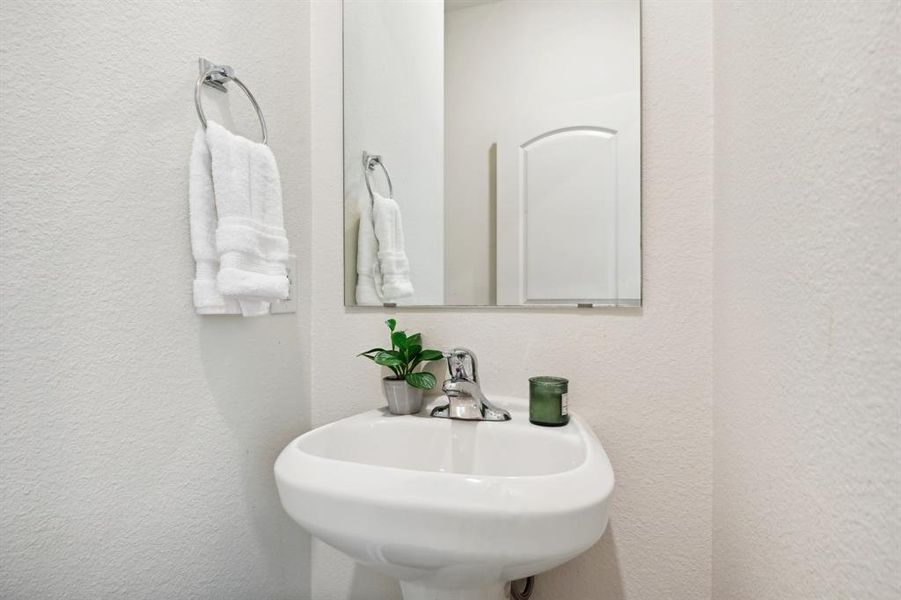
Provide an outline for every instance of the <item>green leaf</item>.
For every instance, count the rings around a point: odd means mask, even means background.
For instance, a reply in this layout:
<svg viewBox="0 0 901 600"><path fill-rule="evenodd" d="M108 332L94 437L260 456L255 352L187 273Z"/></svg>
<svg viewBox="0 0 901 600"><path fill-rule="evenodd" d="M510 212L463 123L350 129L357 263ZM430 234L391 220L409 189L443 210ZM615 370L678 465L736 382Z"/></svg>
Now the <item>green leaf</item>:
<svg viewBox="0 0 901 600"><path fill-rule="evenodd" d="M414 354L412 351L408 357L408 361L410 362L409 368L411 372L417 365L423 362L422 355L422 350L420 346L415 347L416 352Z"/></svg>
<svg viewBox="0 0 901 600"><path fill-rule="evenodd" d="M388 351L384 352L381 352L375 356L374 360L377 364L391 368L404 366L405 362L398 356L396 352Z"/></svg>
<svg viewBox="0 0 901 600"><path fill-rule="evenodd" d="M360 353L356 356L366 356L370 358L372 358L368 355L379 352L383 352L386 350L382 348L374 348Z"/></svg>
<svg viewBox="0 0 901 600"><path fill-rule="evenodd" d="M436 385L437 381L436 377L432 373L426 372L419 372L417 373L411 373L406 376L406 380L408 384L416 388L427 390L432 388Z"/></svg>
<svg viewBox="0 0 901 600"><path fill-rule="evenodd" d="M407 337L405 331L397 331L392 333L391 337L392 345L403 351L407 348Z"/></svg>
<svg viewBox="0 0 901 600"><path fill-rule="evenodd" d="M412 371L415 366L419 363L418 356L421 351L421 346L416 345L410 346L403 352L403 356L408 366L407 370Z"/></svg>
<svg viewBox="0 0 901 600"><path fill-rule="evenodd" d="M420 360L425 361L433 361L440 360L444 358L444 354L440 351L431 349L421 351Z"/></svg>
<svg viewBox="0 0 901 600"><path fill-rule="evenodd" d="M411 335L407 338L408 345L412 346L415 345L422 346L422 341L420 332L415 334Z"/></svg>
<svg viewBox="0 0 901 600"><path fill-rule="evenodd" d="M395 319L389 319L384 322L392 333L395 329L397 322Z"/></svg>

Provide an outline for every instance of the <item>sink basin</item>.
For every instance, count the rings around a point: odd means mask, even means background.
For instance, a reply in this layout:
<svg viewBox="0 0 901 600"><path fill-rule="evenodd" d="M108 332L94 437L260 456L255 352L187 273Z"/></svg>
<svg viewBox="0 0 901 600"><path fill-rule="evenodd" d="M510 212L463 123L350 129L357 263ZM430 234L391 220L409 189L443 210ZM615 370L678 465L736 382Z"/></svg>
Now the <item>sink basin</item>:
<svg viewBox="0 0 901 600"><path fill-rule="evenodd" d="M287 513L310 533L372 569L400 580L405 600L501 600L505 583L553 568L582 553L599 540L606 526L614 481L612 468L598 438L576 414L565 427L549 428L529 424L526 401L494 396L491 401L511 412L512 420L505 422L468 422L427 417L428 409L415 416L393 416L384 409L365 412L321 427L296 438L282 451L274 466L281 501Z"/></svg>

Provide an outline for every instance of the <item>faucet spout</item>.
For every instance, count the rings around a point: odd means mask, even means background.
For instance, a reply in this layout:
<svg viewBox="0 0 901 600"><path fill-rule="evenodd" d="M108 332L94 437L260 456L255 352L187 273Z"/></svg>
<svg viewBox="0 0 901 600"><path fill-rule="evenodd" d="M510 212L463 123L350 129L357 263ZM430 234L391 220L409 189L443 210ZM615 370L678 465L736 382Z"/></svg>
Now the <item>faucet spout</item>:
<svg viewBox="0 0 901 600"><path fill-rule="evenodd" d="M448 367L450 378L444 382L442 389L448 399L448 404L434 408L430 416L455 419L485 421L504 421L512 419L509 412L492 404L481 390L478 380L477 367L477 360L473 352L464 348L457 348L447 355Z"/></svg>

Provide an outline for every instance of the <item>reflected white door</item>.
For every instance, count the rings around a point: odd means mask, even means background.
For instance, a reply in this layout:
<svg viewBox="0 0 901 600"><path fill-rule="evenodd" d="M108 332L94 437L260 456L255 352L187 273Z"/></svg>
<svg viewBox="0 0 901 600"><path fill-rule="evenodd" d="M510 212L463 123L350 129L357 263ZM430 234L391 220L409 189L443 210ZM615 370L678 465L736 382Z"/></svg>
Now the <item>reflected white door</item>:
<svg viewBox="0 0 901 600"><path fill-rule="evenodd" d="M640 147L638 117L615 107L628 107L628 101L612 99L603 111L561 107L559 118L546 119L544 123L513 126L509 135L497 142L497 300L500 305L596 303L600 304L637 303L640 296L640 167Z"/></svg>

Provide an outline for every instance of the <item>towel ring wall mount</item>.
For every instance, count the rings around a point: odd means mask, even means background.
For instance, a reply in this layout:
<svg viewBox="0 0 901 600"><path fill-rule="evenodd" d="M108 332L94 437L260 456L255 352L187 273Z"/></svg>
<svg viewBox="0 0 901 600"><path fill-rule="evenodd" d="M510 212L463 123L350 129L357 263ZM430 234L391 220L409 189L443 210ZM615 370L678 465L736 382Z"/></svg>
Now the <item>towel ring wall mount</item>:
<svg viewBox="0 0 901 600"><path fill-rule="evenodd" d="M201 92L204 84L219 91L228 93L224 84L230 81L235 83L244 93L251 103L259 120L263 145L268 143L268 133L266 123L260 107L255 98L250 91L234 74L233 68L228 65L218 65L200 57L199 62L200 75L195 84L194 97L197 113L203 128L207 129L207 121L202 106L202 96Z"/></svg>
<svg viewBox="0 0 901 600"><path fill-rule="evenodd" d="M364 150L363 154L364 178L371 200L374 200L373 193L373 186L370 179L375 170L376 166L380 167L385 177L388 187L390 198L394 199L393 186L388 170L385 165L381 155L370 154Z"/></svg>

